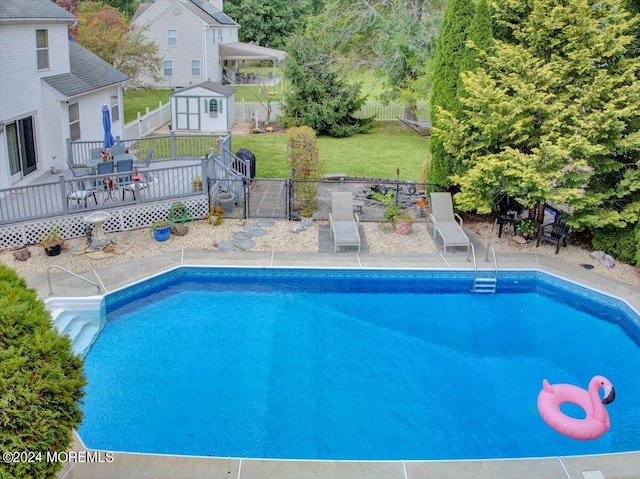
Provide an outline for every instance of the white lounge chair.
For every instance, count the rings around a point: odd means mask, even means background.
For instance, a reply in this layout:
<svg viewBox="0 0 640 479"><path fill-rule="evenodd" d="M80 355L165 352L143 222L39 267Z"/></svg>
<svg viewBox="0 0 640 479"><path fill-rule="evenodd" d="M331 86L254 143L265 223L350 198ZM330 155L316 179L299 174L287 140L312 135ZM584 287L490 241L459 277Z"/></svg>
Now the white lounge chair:
<svg viewBox="0 0 640 479"><path fill-rule="evenodd" d="M345 246L357 246L359 253L361 249L361 239L359 233L359 220L358 215L354 213L352 193L348 192L332 192L332 207L329 215L330 227L330 236L334 238L334 251L337 252L338 247Z"/></svg>
<svg viewBox="0 0 640 479"><path fill-rule="evenodd" d="M454 213L451 195L450 193L431 193L431 198L432 212L429 216L427 224L433 221L434 235L434 241L439 233L442 238L444 245L444 252L446 255L447 247L461 247L463 246L467 248L467 255L469 252L469 239L462 229L463 220L460 216ZM458 219L459 223L455 220Z"/></svg>

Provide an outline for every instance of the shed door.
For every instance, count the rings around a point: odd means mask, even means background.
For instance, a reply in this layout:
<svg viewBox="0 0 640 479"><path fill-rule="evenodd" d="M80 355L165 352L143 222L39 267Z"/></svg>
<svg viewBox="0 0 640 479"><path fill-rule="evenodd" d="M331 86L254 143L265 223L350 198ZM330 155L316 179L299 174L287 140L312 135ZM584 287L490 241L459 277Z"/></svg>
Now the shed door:
<svg viewBox="0 0 640 479"><path fill-rule="evenodd" d="M181 130L200 130L200 103L196 97L176 97L176 129Z"/></svg>

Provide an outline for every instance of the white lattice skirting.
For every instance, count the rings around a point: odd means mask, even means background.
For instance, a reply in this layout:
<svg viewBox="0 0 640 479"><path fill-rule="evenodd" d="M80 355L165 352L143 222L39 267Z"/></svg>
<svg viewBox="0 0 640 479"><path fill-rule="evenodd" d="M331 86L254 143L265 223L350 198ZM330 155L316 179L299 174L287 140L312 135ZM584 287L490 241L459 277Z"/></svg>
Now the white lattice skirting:
<svg viewBox="0 0 640 479"><path fill-rule="evenodd" d="M0 227L0 249L16 247L38 243L44 235L55 229L66 239L70 239L85 236L85 225L84 218L92 212L86 212L78 214L72 214L29 222L14 224ZM117 209L106 210L112 216L104 225L105 232L115 232L132 230L147 227L159 219L167 219L171 206L178 201L173 200L164 202L155 202L151 204L136 205ZM191 219L203 219L207 217L209 209L207 196L179 200L189 211Z"/></svg>

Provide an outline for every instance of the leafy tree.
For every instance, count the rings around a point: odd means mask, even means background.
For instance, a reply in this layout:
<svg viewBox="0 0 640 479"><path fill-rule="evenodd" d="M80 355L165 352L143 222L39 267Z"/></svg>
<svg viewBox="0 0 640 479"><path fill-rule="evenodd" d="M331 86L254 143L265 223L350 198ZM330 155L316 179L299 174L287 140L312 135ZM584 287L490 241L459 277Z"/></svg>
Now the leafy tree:
<svg viewBox="0 0 640 479"><path fill-rule="evenodd" d="M451 178L462 189L456 200L461 208L489 212L495 191L502 190L531 206L547 201L570 208L569 224L577 228L621 227L637 223L640 212L640 176L637 157L640 135L632 126L640 107L640 84L636 78L640 63L638 59L624 57L631 38L627 33L633 23L618 0L575 0L568 2L553 0L529 0L517 19L513 14L515 2L511 0L496 1L496 18L511 30L507 36L512 42L496 41L492 51L486 57L484 68L462 73L466 95L460 116L443 110L440 133L448 153L460 155L468 169L464 175Z"/></svg>
<svg viewBox="0 0 640 479"><path fill-rule="evenodd" d="M82 415L79 403L83 395L84 380L81 359L73 354L69 339L58 335L53 329L49 313L38 299L34 290L27 288L25 281L9 268L0 265L0 449L4 451L21 451L46 452L65 451L70 447L72 429L79 425ZM37 478L55 478L61 464L49 461L43 456L40 461L5 462L0 468L1 476L8 479Z"/></svg>
<svg viewBox="0 0 640 479"><path fill-rule="evenodd" d="M158 82L162 58L157 44L146 37L140 27L131 27L127 19L115 8L99 2L85 1L79 7L78 42L107 62L111 64L130 77L132 85L140 85L144 78L152 78Z"/></svg>
<svg viewBox="0 0 640 479"><path fill-rule="evenodd" d="M460 108L457 92L460 85L460 75L462 62L466 51L466 32L473 18L475 9L472 0L451 0L446 4L442 26L437 39L433 70L433 90L431 98L431 117L432 125L435 129L441 125L439 109L446 109L455 117ZM428 175L429 182L446 186L451 186L451 181L449 177L453 171L455 154L445 152L441 136L433 135L430 144L432 157Z"/></svg>
<svg viewBox="0 0 640 479"><path fill-rule="evenodd" d="M354 118L353 114L363 105L365 99L359 97L360 85L348 84L333 55L324 51L318 43L301 36L294 36L287 45L288 56L285 61L285 75L291 84L284 107L284 124L291 126L308 126L321 135L344 137L367 131L373 126L373 118L363 119Z"/></svg>
<svg viewBox="0 0 640 479"><path fill-rule="evenodd" d="M309 33L315 38L333 38L340 53L350 56L356 64L365 63L373 68L386 83L388 89L383 100L401 100L406 106L404 118L416 120L416 101L424 97L429 85L425 64L432 54L444 6L444 0L336 0L326 4L324 12L311 24Z"/></svg>
<svg viewBox="0 0 640 479"><path fill-rule="evenodd" d="M292 2L287 0L224 0L224 12L241 25L239 36L241 41L250 42L256 42L260 45L275 48L279 48L284 46L288 37L303 28L309 15L313 13L314 8L319 8L318 1L300 0Z"/></svg>

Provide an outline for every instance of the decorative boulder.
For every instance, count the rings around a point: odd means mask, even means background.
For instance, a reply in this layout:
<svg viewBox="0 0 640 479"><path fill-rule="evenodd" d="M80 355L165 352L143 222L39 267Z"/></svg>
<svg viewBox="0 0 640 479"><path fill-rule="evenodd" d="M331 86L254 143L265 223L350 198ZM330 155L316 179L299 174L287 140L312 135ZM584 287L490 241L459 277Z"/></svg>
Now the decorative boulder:
<svg viewBox="0 0 640 479"><path fill-rule="evenodd" d="M31 254L30 250L27 247L20 249L13 252L13 254L16 260L21 261L26 261L30 258Z"/></svg>
<svg viewBox="0 0 640 479"><path fill-rule="evenodd" d="M183 236L187 234L188 232L188 226L187 226L183 224L174 224L171 229L171 233L175 235L176 236Z"/></svg>

